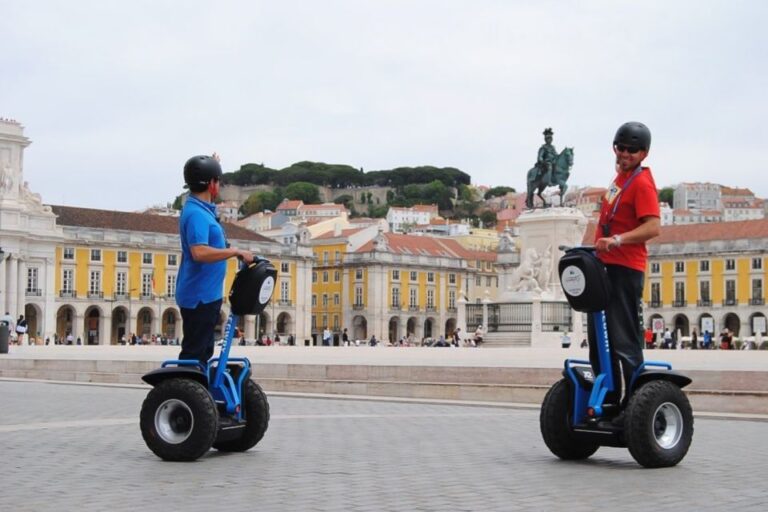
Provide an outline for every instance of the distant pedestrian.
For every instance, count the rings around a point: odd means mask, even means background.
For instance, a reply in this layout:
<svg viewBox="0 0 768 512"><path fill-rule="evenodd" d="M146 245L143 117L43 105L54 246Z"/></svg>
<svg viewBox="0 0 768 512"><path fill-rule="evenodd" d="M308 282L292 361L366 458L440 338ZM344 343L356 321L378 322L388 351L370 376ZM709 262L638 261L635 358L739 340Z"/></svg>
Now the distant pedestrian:
<svg viewBox="0 0 768 512"><path fill-rule="evenodd" d="M331 345L331 341L332 335L330 330L326 326L324 329L322 336L322 345L325 346L329 346Z"/></svg>
<svg viewBox="0 0 768 512"><path fill-rule="evenodd" d="M343 346L348 346L350 345L349 338L347 331L347 327L343 329L342 338L342 342Z"/></svg>
<svg viewBox="0 0 768 512"><path fill-rule="evenodd" d="M698 349L698 336L696 328L694 328L692 332L691 339L691 349Z"/></svg>

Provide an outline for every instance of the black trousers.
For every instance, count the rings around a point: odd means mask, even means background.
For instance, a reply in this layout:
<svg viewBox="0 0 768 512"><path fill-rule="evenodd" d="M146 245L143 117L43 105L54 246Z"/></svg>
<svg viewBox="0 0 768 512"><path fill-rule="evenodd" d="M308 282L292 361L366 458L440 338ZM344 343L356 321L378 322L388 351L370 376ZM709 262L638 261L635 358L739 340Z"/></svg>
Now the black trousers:
<svg viewBox="0 0 768 512"><path fill-rule="evenodd" d="M195 309L180 308L183 324L183 337L179 359L196 359L205 364L212 357L214 350L214 330L219 321L222 299L206 304L199 304Z"/></svg>
<svg viewBox="0 0 768 512"><path fill-rule="evenodd" d="M644 282L644 273L630 268L617 265L605 265L611 285L611 299L605 312L607 325L615 387L616 391L606 397L606 402L618 402L621 397L622 379L618 376L622 375L627 391L633 373L643 361L643 333L641 304ZM597 338L592 314L588 316L589 357L592 367L596 374L601 372L597 348Z"/></svg>

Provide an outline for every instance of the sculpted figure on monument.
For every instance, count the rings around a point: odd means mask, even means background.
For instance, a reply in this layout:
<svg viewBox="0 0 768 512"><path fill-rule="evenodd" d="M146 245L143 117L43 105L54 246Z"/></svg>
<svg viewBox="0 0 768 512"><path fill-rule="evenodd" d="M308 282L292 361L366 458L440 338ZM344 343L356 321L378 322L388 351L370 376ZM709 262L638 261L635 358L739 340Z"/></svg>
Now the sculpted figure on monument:
<svg viewBox="0 0 768 512"><path fill-rule="evenodd" d="M536 165L527 172L527 186L526 207L530 209L534 208L534 192L540 198L544 207L549 206L541 193L549 186L559 186L560 204L563 205L563 198L567 188L567 182L570 170L573 164L573 148L566 147L559 155L552 142L553 138L553 132L552 128L546 128L543 133L546 142L539 148Z"/></svg>
<svg viewBox="0 0 768 512"><path fill-rule="evenodd" d="M541 265L541 260L535 248L530 248L525 251L525 257L518 267L512 274L509 287L511 291L520 292L531 292L539 293L543 292L536 279Z"/></svg>

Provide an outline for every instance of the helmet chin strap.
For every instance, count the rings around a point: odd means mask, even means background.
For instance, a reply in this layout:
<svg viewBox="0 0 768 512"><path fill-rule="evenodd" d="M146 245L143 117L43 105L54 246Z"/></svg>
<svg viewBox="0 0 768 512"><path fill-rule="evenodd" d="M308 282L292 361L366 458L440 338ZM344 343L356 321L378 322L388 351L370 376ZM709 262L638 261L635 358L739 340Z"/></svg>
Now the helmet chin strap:
<svg viewBox="0 0 768 512"><path fill-rule="evenodd" d="M215 190L216 185L214 180L211 180L208 184L208 188L207 190L210 195L210 202L214 202L217 196L217 194Z"/></svg>

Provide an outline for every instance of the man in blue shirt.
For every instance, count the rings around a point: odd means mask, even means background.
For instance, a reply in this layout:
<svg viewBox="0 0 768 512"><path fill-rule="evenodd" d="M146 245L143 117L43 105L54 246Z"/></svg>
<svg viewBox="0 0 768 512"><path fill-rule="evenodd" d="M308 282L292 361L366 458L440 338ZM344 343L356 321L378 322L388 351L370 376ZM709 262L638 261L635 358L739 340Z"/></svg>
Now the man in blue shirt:
<svg viewBox="0 0 768 512"><path fill-rule="evenodd" d="M218 194L222 172L218 157L215 153L212 157L203 155L190 158L184 166L185 187L191 192L183 208L180 220L180 232L182 256L177 282L176 301L180 308L183 324L183 335L180 359L196 359L205 364L212 356L214 348L214 329L219 321L223 294L223 286L226 270L226 260L232 257L240 257L249 265L253 260L253 253L228 247L224 231L219 221L214 201Z"/></svg>

